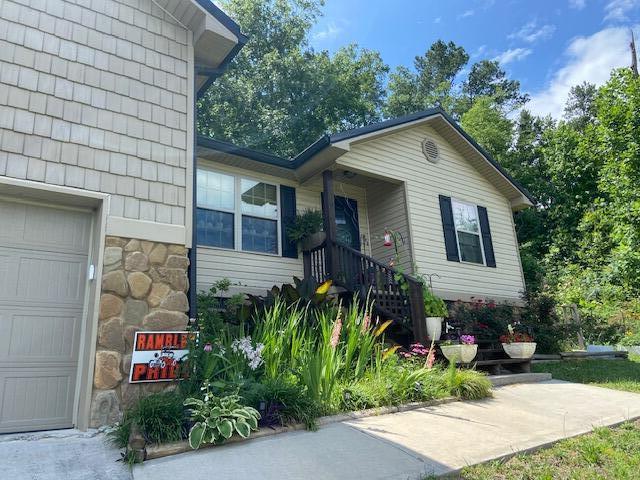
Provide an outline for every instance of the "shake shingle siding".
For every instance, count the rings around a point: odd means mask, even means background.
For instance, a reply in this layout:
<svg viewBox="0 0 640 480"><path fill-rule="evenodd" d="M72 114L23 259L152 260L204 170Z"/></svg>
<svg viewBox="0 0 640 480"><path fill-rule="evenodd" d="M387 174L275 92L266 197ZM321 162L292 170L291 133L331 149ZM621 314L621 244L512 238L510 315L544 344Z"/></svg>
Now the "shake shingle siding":
<svg viewBox="0 0 640 480"><path fill-rule="evenodd" d="M77 0L1 0L0 5L0 175L103 192L111 194L110 215L185 226L188 92L191 75L188 71L189 47L187 37L190 33L149 0Z"/></svg>

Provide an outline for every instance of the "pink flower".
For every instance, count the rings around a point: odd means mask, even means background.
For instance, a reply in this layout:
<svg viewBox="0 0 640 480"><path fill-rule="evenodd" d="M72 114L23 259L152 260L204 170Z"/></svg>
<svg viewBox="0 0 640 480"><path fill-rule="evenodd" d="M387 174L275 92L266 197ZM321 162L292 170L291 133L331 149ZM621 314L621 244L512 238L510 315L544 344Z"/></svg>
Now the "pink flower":
<svg viewBox="0 0 640 480"><path fill-rule="evenodd" d="M335 349L339 342L342 325L341 313L339 310L335 321L332 332L330 342L331 347Z"/></svg>
<svg viewBox="0 0 640 480"><path fill-rule="evenodd" d="M363 333L369 330L371 318L370 317L368 314L366 314L363 319L363 321L361 329L362 333Z"/></svg>
<svg viewBox="0 0 640 480"><path fill-rule="evenodd" d="M203 348L204 351L206 352L210 352L212 351L212 347L211 343L206 343Z"/></svg>

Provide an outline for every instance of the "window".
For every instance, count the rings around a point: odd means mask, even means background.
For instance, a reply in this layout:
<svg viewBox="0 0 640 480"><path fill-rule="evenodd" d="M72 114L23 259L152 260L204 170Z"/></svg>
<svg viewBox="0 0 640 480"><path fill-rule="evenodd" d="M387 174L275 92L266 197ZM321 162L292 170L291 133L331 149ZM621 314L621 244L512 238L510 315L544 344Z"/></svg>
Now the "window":
<svg viewBox="0 0 640 480"><path fill-rule="evenodd" d="M278 254L278 217L277 186L241 178L242 225L242 250L274 254Z"/></svg>
<svg viewBox="0 0 640 480"><path fill-rule="evenodd" d="M458 247L460 254L460 259L465 262L484 264L484 258L478 211L476 205L464 203L456 200L452 200L452 209Z"/></svg>
<svg viewBox="0 0 640 480"><path fill-rule="evenodd" d="M197 236L198 244L203 245L263 253L279 254L279 228L278 189L276 185L219 173L199 168L197 180Z"/></svg>

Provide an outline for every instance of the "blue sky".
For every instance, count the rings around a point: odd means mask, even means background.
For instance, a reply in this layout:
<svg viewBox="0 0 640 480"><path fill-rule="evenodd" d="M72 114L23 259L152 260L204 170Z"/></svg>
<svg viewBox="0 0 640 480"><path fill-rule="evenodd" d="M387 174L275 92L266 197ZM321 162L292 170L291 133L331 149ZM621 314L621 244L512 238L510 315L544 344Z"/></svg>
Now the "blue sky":
<svg viewBox="0 0 640 480"><path fill-rule="evenodd" d="M586 80L598 84L605 82L611 68L630 65L629 41L631 28L635 30L637 43L640 44L640 0L335 0L325 0L324 14L310 36L313 48L334 51L341 46L351 43L379 51L384 61L393 68L398 65L412 66L415 55L422 54L436 39L451 40L464 47L471 56L470 64L481 59L499 59L511 77L520 80L523 90L531 94L532 100L528 107L536 113L560 116L569 87Z"/></svg>

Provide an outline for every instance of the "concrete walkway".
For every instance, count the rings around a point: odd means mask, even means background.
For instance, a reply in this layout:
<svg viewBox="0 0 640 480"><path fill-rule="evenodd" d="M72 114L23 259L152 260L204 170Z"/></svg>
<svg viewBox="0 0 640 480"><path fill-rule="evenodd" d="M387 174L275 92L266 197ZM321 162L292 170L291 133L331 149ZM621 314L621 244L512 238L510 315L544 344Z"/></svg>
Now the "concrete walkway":
<svg viewBox="0 0 640 480"><path fill-rule="evenodd" d="M130 469L120 461L120 451L107 443L104 435L94 432L80 432L76 430L57 430L59 431L40 432L20 434L0 435L0 478L10 480L130 480L132 476Z"/></svg>
<svg viewBox="0 0 640 480"><path fill-rule="evenodd" d="M233 445L222 446L146 462L133 470L135 480L214 478L218 480L271 479L287 480L300 479L411 479L454 471L465 466L497 458L589 431L595 426L611 425L640 416L640 395L601 388L557 381L548 381L543 383L511 385L495 389L493 398L475 402L458 402L400 413L333 424L314 432L298 431Z"/></svg>

